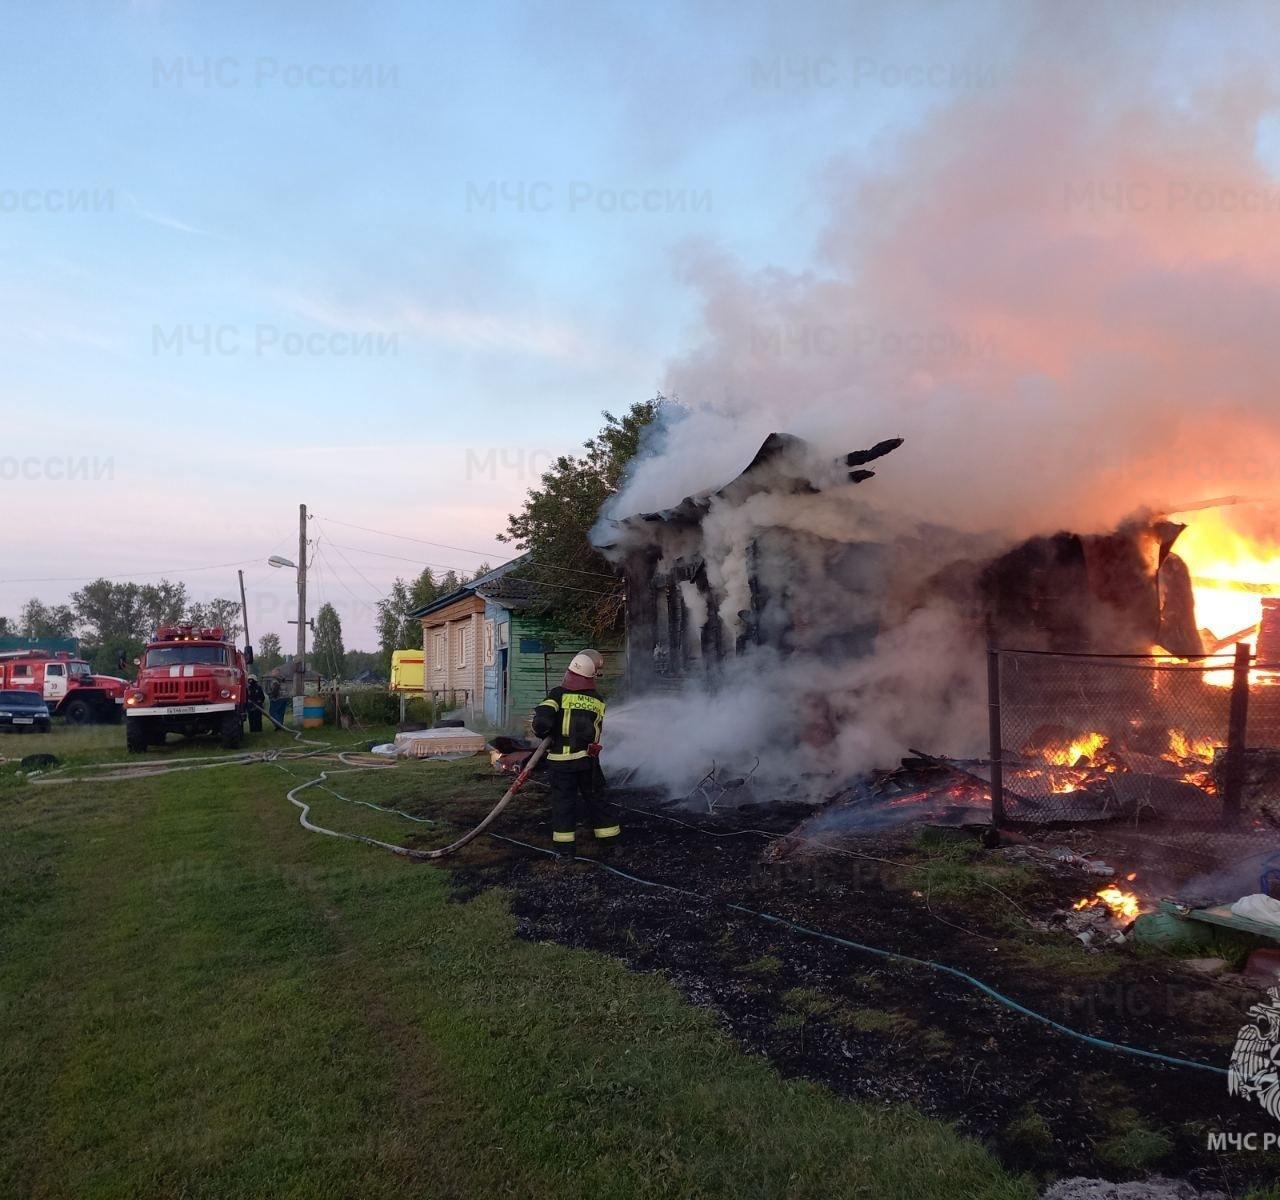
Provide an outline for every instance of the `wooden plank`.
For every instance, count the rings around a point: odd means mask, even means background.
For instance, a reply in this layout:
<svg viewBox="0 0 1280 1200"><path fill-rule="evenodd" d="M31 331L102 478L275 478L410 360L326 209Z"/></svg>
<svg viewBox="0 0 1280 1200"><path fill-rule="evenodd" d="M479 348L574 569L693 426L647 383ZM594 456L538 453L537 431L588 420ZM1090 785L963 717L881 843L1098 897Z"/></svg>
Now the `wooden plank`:
<svg viewBox="0 0 1280 1200"><path fill-rule="evenodd" d="M1229 905L1218 905L1205 908L1185 909L1169 901L1161 901L1160 906L1161 911L1185 919L1197 921L1253 934L1280 942L1280 927L1238 916L1230 911Z"/></svg>

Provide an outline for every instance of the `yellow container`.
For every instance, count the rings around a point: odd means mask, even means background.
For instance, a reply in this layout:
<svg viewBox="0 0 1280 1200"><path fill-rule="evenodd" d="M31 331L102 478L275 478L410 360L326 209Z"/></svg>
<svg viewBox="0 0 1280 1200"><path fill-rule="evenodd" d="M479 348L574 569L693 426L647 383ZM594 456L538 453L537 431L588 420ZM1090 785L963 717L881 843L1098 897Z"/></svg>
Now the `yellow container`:
<svg viewBox="0 0 1280 1200"><path fill-rule="evenodd" d="M410 692L421 693L424 689L424 654L422 650L398 650L393 652L391 666L390 690L397 692Z"/></svg>

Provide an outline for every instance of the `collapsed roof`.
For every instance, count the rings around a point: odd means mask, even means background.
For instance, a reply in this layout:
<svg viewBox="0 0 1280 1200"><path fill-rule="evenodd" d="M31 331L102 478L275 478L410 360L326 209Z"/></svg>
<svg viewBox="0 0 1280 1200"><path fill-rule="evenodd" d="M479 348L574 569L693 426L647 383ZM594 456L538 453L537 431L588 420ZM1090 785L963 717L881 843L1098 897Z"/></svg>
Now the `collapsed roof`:
<svg viewBox="0 0 1280 1200"><path fill-rule="evenodd" d="M634 530L648 524L697 525L717 499L736 504L759 492L790 494L816 493L826 487L844 483L861 483L875 476L875 471L865 469L866 465L885 456L903 445L904 438L885 439L868 450L851 452L838 459L823 461L809 442L794 435L774 432L768 435L751 461L740 474L726 484L688 496L672 507L658 511L638 513L612 523L620 530ZM605 550L615 549L619 541L615 540L601 547Z"/></svg>
<svg viewBox="0 0 1280 1200"><path fill-rule="evenodd" d="M835 489L868 481L876 474L867 467L904 445L897 437L831 460L799 436L773 432L738 476L662 510L638 513L610 523L614 535L602 549L620 563L627 580L629 637L635 676L681 674L695 663L704 669L755 644L792 652L859 656L868 652L880 630L913 608L944 598L971 617L975 629L997 644L1081 651L1099 644L1107 649L1145 651L1157 644L1184 656L1202 653L1188 571L1172 549L1183 527L1164 520L1136 519L1105 535L1058 533L1003 550L957 531L929 527L914 534L817 533L795 517L795 506L754 506L733 526L734 536L726 540L723 528L748 501L762 493L791 498L812 496L838 508L843 501Z"/></svg>

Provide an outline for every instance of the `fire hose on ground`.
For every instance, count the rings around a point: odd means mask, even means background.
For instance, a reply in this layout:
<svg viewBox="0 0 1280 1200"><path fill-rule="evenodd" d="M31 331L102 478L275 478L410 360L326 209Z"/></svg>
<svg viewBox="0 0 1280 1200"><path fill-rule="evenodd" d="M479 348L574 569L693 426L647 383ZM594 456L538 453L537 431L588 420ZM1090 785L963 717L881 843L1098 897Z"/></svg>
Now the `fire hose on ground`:
<svg viewBox="0 0 1280 1200"><path fill-rule="evenodd" d="M384 812L395 811L361 801L353 801L325 785L331 776L395 767L394 760L376 758L357 761L350 751L337 751L337 759L344 765L342 770L322 770L319 776L296 786L287 793L287 799L300 810L299 823L309 831L375 846L415 860L438 860L460 850L487 829L522 788L550 747L552 738L548 737L540 742L515 780L486 816L472 829L448 845L430 850L423 850L397 845L366 836L329 829L310 820L310 805L298 796L308 788L319 787L340 799ZM104 771L97 775L49 775L29 781L35 784L83 783L145 778L185 771L211 769L228 765L271 764L287 771L281 762L313 757L331 750L333 744L305 738L300 731L287 731L297 742L317 747L312 750L289 754L278 750L186 759L179 762L150 764L127 762L85 764L82 769ZM408 819L421 820L409 814L399 813Z"/></svg>
<svg viewBox="0 0 1280 1200"><path fill-rule="evenodd" d="M1011 1011L1092 1047L1168 1065L1227 1075L1226 1068L1111 1041L1078 1031L1022 1004L966 972L946 964L873 946L800 924L777 915L634 874L595 859L580 856L575 860L647 888L663 890L773 924L803 937L814 938L890 961L943 974L962 982ZM394 761L357 761L350 751L337 751L343 770L323 770L318 777L301 783L287 792L288 801L300 810L299 824L309 831L374 846L416 861L441 859L463 848L482 833L501 842L553 857L555 851L488 830L523 786L549 748L551 738L543 739L513 783L484 818L470 830L448 845L431 850L421 850L386 842L368 836L329 829L310 820L310 805L298 796L308 788L319 787L348 802L362 804L384 812L398 811L350 799L325 786L331 776L395 767ZM229 764L270 763L285 771L281 759L290 761L313 757L330 749L330 743L309 743L319 748L290 755L274 751L168 764L161 772L121 763L89 764L87 769L132 768L98 776L32 780L34 784L121 779L186 770L208 769ZM296 731L295 740L308 742ZM397 813L413 820L411 814Z"/></svg>
<svg viewBox="0 0 1280 1200"><path fill-rule="evenodd" d="M299 798L300 793L309 788L324 784L330 776L375 768L381 764L350 764L348 755L339 754L339 760L349 765L345 771L322 771L319 777L296 786L287 793L288 800L300 810L299 823L306 829L326 835L373 845L415 860L436 860L460 850L487 829L522 788L551 744L551 738L545 738L540 743L520 773L490 812L475 827L448 845L430 850L421 850L385 842L364 835L335 831L316 824L309 819L310 805Z"/></svg>
<svg viewBox="0 0 1280 1200"><path fill-rule="evenodd" d="M723 902L697 892L633 874L611 864L579 856L574 861L587 863L615 876L651 888L664 890L709 904L721 903L725 909L774 924L801 936L815 938L890 961L926 969L953 977L1015 1013L1093 1047L1169 1065L1228 1075L1225 1068L1099 1038L1069 1027L1010 998L973 975L945 964L873 946L799 924L782 917L733 902ZM547 749L551 739L544 739L509 789L480 824L449 845L430 851L416 850L356 834L344 833L317 826L308 819L309 807L296 795L307 788L325 783L330 771L289 791L288 799L301 810L300 825L313 831L370 844L413 859L438 859L457 851L482 833L498 841L554 857L556 852L501 834L488 832L488 828L521 788ZM353 770L367 769L356 765Z"/></svg>

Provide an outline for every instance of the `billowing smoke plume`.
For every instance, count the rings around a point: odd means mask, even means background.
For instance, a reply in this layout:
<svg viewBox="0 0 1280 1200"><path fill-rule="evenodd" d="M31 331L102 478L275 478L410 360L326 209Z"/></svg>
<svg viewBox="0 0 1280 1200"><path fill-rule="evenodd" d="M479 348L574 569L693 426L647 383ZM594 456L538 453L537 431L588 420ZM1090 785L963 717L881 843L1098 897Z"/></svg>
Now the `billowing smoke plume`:
<svg viewBox="0 0 1280 1200"><path fill-rule="evenodd" d="M1275 495L1280 477L1280 186L1265 161L1277 94L1268 63L1277 37L1261 5L1011 5L1007 28L1016 51L994 86L963 91L900 143L888 167L836 158L828 177L829 223L819 245L821 268L809 273L743 266L711 247L688 251L686 278L702 295L706 336L700 348L670 366L668 385L686 411L657 431L608 516L660 509L735 477L771 430L798 434L833 456L895 435L907 438L840 516L919 530L937 525L1005 541L1063 529L1103 531L1142 506L1162 509L1225 494ZM720 757L750 761L752 747L794 745L803 688L829 695L840 770L888 765L915 738L938 751L971 752L981 747L976 649L958 614L943 607L890 621L870 657L822 678L786 662L767 672L746 663L714 696L688 692L654 727L683 730L690 763L667 761L661 773L676 788ZM730 623L741 600L747 513L712 511L706 532L720 543L714 566ZM653 732L635 711L623 718L642 753L624 755L654 771ZM793 529L827 511L786 500L778 523ZM784 769L803 770L803 750Z"/></svg>
<svg viewBox="0 0 1280 1200"><path fill-rule="evenodd" d="M1132 509L1231 493L1275 492L1280 476L1280 337L1280 185L1259 154L1278 95L1264 56L1273 52L1277 33L1254 28L1245 4L1032 5L1041 18L1002 85L966 92L904 141L892 167L876 172L843 160L829 172L830 223L820 243L821 272L751 270L708 248L688 255L686 278L704 296L705 342L670 368L668 386L691 413L665 440L664 453L640 465L617 508L624 513L661 507L735 474L770 430L787 430L839 451L901 434L908 444L877 483L878 496L897 507L968 529L1000 528L1023 535L1060 527L1104 528ZM1222 25L1236 33L1224 46Z"/></svg>

